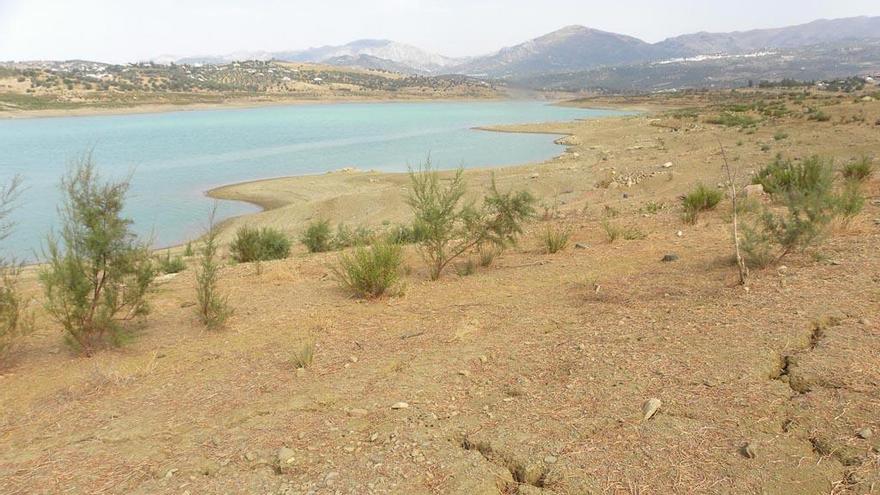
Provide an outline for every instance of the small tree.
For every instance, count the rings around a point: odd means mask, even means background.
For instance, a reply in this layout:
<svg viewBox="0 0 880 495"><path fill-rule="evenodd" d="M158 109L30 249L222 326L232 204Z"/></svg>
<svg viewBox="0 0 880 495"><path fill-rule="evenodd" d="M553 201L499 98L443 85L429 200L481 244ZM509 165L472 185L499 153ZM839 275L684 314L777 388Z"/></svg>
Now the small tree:
<svg viewBox="0 0 880 495"><path fill-rule="evenodd" d="M62 225L60 241L53 235L49 235L46 251L46 265L39 274L46 296L46 309L63 327L69 342L89 356L96 343L108 336L114 344L119 344L124 322L149 313L145 297L155 275L149 248L131 230L131 220L121 215L130 181L102 182L92 160L91 154L82 157L62 180L61 185L65 200L59 209Z"/></svg>
<svg viewBox="0 0 880 495"><path fill-rule="evenodd" d="M4 358L12 348L16 341L27 328L25 317L26 305L21 296L18 286L18 280L20 272L20 264L13 259L0 256L0 361ZM21 178L16 175L9 184L0 187L0 241L5 240L10 235L13 224L9 218L21 187Z"/></svg>
<svg viewBox="0 0 880 495"><path fill-rule="evenodd" d="M765 266L774 261L778 261L792 252L802 251L819 242L826 236L829 225L840 212L841 197L834 192L833 164L818 157L812 157L799 164L779 157L757 175L756 182L764 185L765 190L770 190L777 208L765 207L753 224L744 226L744 251L751 264L758 266ZM774 244L778 253L771 255L773 248Z"/></svg>
<svg viewBox="0 0 880 495"><path fill-rule="evenodd" d="M216 203L209 217L209 226L204 238L204 246L201 252L198 267L196 271L196 287L199 316L200 320L210 329L215 329L223 326L226 320L232 313L228 303L228 296L221 295L218 289L218 284L221 265L219 261L217 237L218 230L215 224Z"/></svg>
<svg viewBox="0 0 880 495"><path fill-rule="evenodd" d="M439 175L429 161L415 170L410 170L411 186L408 202L415 216L414 227L424 235L419 242L420 251L430 267L430 279L437 280L446 266L452 261L470 250L489 244L502 248L515 243L522 230L522 223L534 214L534 198L526 191L501 193L497 189L493 175L490 193L484 199L483 207L479 209L471 203L462 204L466 190L462 169L458 169L446 187L441 186Z"/></svg>

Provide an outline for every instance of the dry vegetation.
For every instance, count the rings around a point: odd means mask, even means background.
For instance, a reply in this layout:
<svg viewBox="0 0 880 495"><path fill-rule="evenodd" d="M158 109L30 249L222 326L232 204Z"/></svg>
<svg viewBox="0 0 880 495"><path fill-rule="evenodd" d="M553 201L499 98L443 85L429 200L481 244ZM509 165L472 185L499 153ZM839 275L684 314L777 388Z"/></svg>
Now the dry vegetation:
<svg viewBox="0 0 880 495"><path fill-rule="evenodd" d="M863 181L864 209L848 222L835 222L826 241L751 275L747 286L739 286L731 235L729 197L686 223L680 198L701 184L727 192L719 142L743 186L779 152L790 158L833 157L837 167L880 154L880 103L847 96L757 92L595 100L585 103L679 109L634 117L501 129L565 134L566 152L550 162L496 170L499 191L527 190L548 205L544 216L526 225L521 241L463 278L449 272L437 282L413 245L403 248L405 292L368 301L353 299L333 275L340 253L310 253L299 244L288 259L222 266L219 280L234 311L221 331L205 332L197 314L194 268L199 256L187 258L188 270L161 277L149 300L152 312L132 343L84 359L63 345L59 327L38 311L34 333L25 338L0 375L0 493L397 493L401 494L876 493L880 490L880 326L880 182L876 173ZM410 221L407 175L351 172L256 182L214 191L215 196L250 200L272 209L225 225L218 241L226 246L244 223L279 229L295 239L316 219L385 231ZM477 201L492 182L487 171L467 171L468 196ZM568 234L570 247L549 255L547 232ZM30 268L20 284L26 297L42 298ZM633 233L608 243L603 223ZM715 120L724 111L740 116L734 126ZM770 197L757 195L753 200L771 206ZM818 110L830 119L810 119Z"/></svg>

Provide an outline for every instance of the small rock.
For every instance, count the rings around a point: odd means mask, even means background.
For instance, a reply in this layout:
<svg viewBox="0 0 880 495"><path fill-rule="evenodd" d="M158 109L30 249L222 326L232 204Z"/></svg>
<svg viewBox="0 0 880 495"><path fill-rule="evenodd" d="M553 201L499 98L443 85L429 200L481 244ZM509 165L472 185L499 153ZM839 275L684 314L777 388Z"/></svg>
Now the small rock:
<svg viewBox="0 0 880 495"><path fill-rule="evenodd" d="M576 249L586 249L589 247L585 244L581 243L576 243L575 246Z"/></svg>
<svg viewBox="0 0 880 495"><path fill-rule="evenodd" d="M538 179L540 176L540 174L536 173L532 173L530 176L531 179Z"/></svg>
<svg viewBox="0 0 880 495"><path fill-rule="evenodd" d="M865 326L869 326L871 323L871 321L869 319L865 318L861 318L859 321L860 324Z"/></svg>
<svg viewBox="0 0 880 495"><path fill-rule="evenodd" d="M788 272L788 268L786 265L782 265L778 267L777 271L782 274L783 274Z"/></svg>
<svg viewBox="0 0 880 495"><path fill-rule="evenodd" d="M369 412L365 409L359 408L355 408L348 411L348 415L354 417L361 417L366 416Z"/></svg>
<svg viewBox="0 0 880 495"><path fill-rule="evenodd" d="M674 262L679 260L679 256L675 254L667 254L660 260L663 262Z"/></svg>
<svg viewBox="0 0 880 495"><path fill-rule="evenodd" d="M857 433L857 436L862 439L869 439L873 436L873 432L871 428L865 428L860 429Z"/></svg>
<svg viewBox="0 0 880 495"><path fill-rule="evenodd" d="M756 458L756 451L755 447L753 443L749 442L744 445L740 450L740 453L744 456L750 459Z"/></svg>
<svg viewBox="0 0 880 495"><path fill-rule="evenodd" d="M662 168L667 169L674 167L672 162L667 162L662 165Z"/></svg>
<svg viewBox="0 0 880 495"><path fill-rule="evenodd" d="M547 464L555 464L558 460L556 456L550 455L548 455L544 457L544 463Z"/></svg>
<svg viewBox="0 0 880 495"><path fill-rule="evenodd" d="M370 435L369 440L371 443L376 441L378 439L379 435L379 434L375 432Z"/></svg>
<svg viewBox="0 0 880 495"><path fill-rule="evenodd" d="M278 450L277 457L279 466L285 466L290 464L294 462L295 458L295 452L291 449L286 447L282 447Z"/></svg>
<svg viewBox="0 0 880 495"><path fill-rule="evenodd" d="M405 402L396 402L398 403L394 403L391 407L391 409L396 410L407 409L409 408L409 404Z"/></svg>
<svg viewBox="0 0 880 495"><path fill-rule="evenodd" d="M648 420L655 415L662 405L662 400L655 398L651 398L644 403L642 408L643 416L643 420Z"/></svg>
<svg viewBox="0 0 880 495"><path fill-rule="evenodd" d="M249 452L248 452L244 454L245 461L246 460L252 463L256 458L256 457L253 453Z"/></svg>
<svg viewBox="0 0 880 495"><path fill-rule="evenodd" d="M680 230L676 232L676 236L680 238L684 236L684 235L683 231Z"/></svg>
<svg viewBox="0 0 880 495"><path fill-rule="evenodd" d="M488 361L488 356L484 355L480 355L479 357L479 361L483 364L487 363Z"/></svg>
<svg viewBox="0 0 880 495"><path fill-rule="evenodd" d="M459 369L458 374L465 377L469 377L470 375L470 371L466 370L460 370Z"/></svg>
<svg viewBox="0 0 880 495"><path fill-rule="evenodd" d="M748 198L760 197L765 194L764 188L762 184L751 184L746 186L743 190L743 195Z"/></svg>

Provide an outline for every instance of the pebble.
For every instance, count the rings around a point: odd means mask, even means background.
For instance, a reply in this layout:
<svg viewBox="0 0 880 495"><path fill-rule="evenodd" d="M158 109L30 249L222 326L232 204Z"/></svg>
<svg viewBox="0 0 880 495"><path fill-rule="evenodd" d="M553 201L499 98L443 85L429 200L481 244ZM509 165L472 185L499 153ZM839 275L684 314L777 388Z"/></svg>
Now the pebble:
<svg viewBox="0 0 880 495"><path fill-rule="evenodd" d="M405 402L396 402L398 403L394 403L391 407L391 409L398 410L403 409L407 409L409 408L409 404Z"/></svg>
<svg viewBox="0 0 880 495"><path fill-rule="evenodd" d="M544 457L544 463L547 464L555 464L558 460L556 456L550 455L548 455Z"/></svg>
<svg viewBox="0 0 880 495"><path fill-rule="evenodd" d="M754 445L750 442L743 446L740 450L741 454L746 457L750 459L756 458L756 450Z"/></svg>
<svg viewBox="0 0 880 495"><path fill-rule="evenodd" d="M673 167L673 163L671 162L667 162L662 165L662 168L668 169Z"/></svg>
<svg viewBox="0 0 880 495"><path fill-rule="evenodd" d="M672 262L677 261L679 260L679 256L675 254L667 254L660 260L663 262Z"/></svg>
<svg viewBox="0 0 880 495"><path fill-rule="evenodd" d="M643 416L643 420L649 420L655 415L662 405L662 401L657 398L651 398L644 403L642 407Z"/></svg>
<svg viewBox="0 0 880 495"><path fill-rule="evenodd" d="M684 235L683 231L680 230L676 232L676 236L680 238L684 236Z"/></svg>
<svg viewBox="0 0 880 495"><path fill-rule="evenodd" d="M857 433L857 436L862 439L866 439L866 440L872 437L873 436L873 432L871 428L861 428Z"/></svg>
<svg viewBox="0 0 880 495"><path fill-rule="evenodd" d="M487 363L488 361L488 356L484 355L480 355L479 357L479 361L483 364Z"/></svg>
<svg viewBox="0 0 880 495"><path fill-rule="evenodd" d="M589 247L585 244L581 243L576 243L575 246L576 249L586 249Z"/></svg>
<svg viewBox="0 0 880 495"><path fill-rule="evenodd" d="M278 450L277 457L279 466L283 466L288 465L294 462L295 458L295 452L291 449L286 447L282 447Z"/></svg>
<svg viewBox="0 0 880 495"><path fill-rule="evenodd" d="M253 453L249 452L248 452L244 454L245 461L246 460L250 462L254 461L256 457L255 456Z"/></svg>

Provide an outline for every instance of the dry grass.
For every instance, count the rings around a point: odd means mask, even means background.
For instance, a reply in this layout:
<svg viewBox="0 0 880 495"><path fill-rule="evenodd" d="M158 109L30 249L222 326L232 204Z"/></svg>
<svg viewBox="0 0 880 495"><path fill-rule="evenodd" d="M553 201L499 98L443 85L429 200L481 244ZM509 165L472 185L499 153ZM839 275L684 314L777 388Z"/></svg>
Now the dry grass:
<svg viewBox="0 0 880 495"><path fill-rule="evenodd" d="M204 333L192 320L192 281L180 276L164 284L152 299L153 315L132 345L84 360L70 355L59 342L57 329L38 315L37 332L25 340L19 362L2 379L0 437L10 448L0 450L0 491L7 493L56 492L123 493L282 493L290 488L347 493L502 493L529 490L515 480L537 473L545 491L553 493L869 493L877 471L876 440L857 439L854 432L867 426L879 431L880 388L876 288L880 234L873 222L878 210L871 205L823 248L830 262L794 254L785 269L754 274L748 291L736 287L736 270L729 262L729 225L714 215L677 237L681 224L676 211L660 211L645 218L638 206L649 200L671 202L698 180L713 184L714 132L731 143L748 137L732 130L673 132L636 118L546 126L553 130L569 129L580 142L597 143L646 177L626 191L636 201L622 200L620 190L592 188L591 170L609 166L588 146L574 144L578 154L542 165L540 180L529 179L531 169L508 168L498 181L526 185L545 198L564 183L575 190L559 213L590 249L567 251L551 258L534 249L511 250L477 276L430 282L424 267L406 275L407 296L369 304L349 299L326 274L336 255L297 256L267 265L258 279L243 265L224 269L224 287L240 305L224 333ZM880 147L875 129L850 123L837 134L813 127L829 123L786 121L787 139L829 154L863 153L849 146ZM401 183L391 176L351 175L304 182L309 206L259 214L251 220L262 222L325 205L320 197L332 184L393 202ZM599 211L606 205L620 211L616 221L647 234L646 242L604 243ZM320 362L307 373L291 374L291 342L307 342L320 321ZM295 467L281 476L270 465L282 445L296 451ZM665 149L630 150L633 135L654 143L655 134L665 138ZM652 420L641 421L641 404L652 396L664 402ZM675 179L649 173L673 155ZM815 340L812 322L829 316L838 318ZM749 460L738 453L745 442L755 445L756 457ZM880 183L873 179L865 185L869 197L880 197ZM678 263L658 262L669 251L681 255ZM753 139L764 139L775 130L759 126ZM526 238L536 239L544 225L532 224ZM758 148L743 147L743 162ZM827 112L849 112L846 103ZM367 209L386 211L381 201ZM407 261L421 267L411 251ZM390 408L403 400L409 408Z"/></svg>

